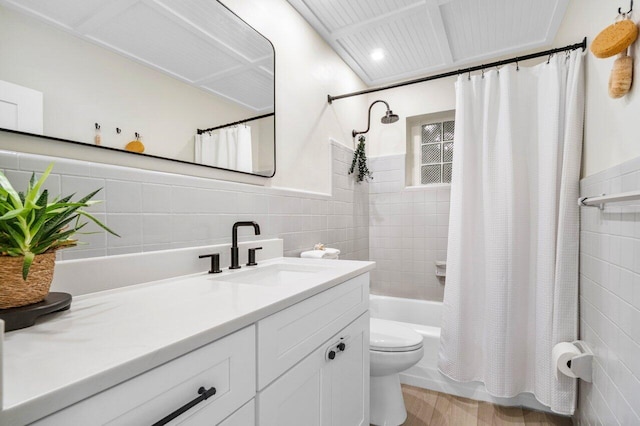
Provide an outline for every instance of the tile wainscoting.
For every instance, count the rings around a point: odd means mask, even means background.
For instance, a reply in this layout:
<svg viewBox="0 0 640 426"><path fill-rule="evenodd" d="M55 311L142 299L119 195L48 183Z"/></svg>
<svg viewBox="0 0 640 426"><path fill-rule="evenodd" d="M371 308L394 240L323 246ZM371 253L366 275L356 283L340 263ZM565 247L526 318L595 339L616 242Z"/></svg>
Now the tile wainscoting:
<svg viewBox="0 0 640 426"><path fill-rule="evenodd" d="M593 383L580 382L578 412L577 417L580 425L613 424L640 425L640 201L631 203L608 204L602 211L594 207L581 207L580 292L580 338L588 343L595 354ZM640 157L581 180L581 196L591 196L640 190Z"/></svg>
<svg viewBox="0 0 640 426"><path fill-rule="evenodd" d="M435 276L435 260L446 260L449 215L450 185L405 187L405 155L369 158L369 167L375 178L369 183L369 218L370 260L377 262L377 268L371 273L371 287L372 293L381 295L438 301L442 301L444 290L444 279Z"/></svg>
<svg viewBox="0 0 640 426"><path fill-rule="evenodd" d="M77 193L80 197L98 188L104 188L95 198L105 202L91 207L89 211L122 236L118 238L102 232L79 237L85 244L59 251L58 256L63 260L132 253L136 253L230 242L232 223L241 220L254 220L261 225L262 235L255 238L247 228L240 229L241 240L283 238L285 256L295 256L321 242L341 250L343 259L368 260L369 243L368 238L368 184L356 184L347 173L354 151L332 141L332 196L273 188L82 161L0 150L0 167L17 189L26 187L32 172L43 172L52 161L56 164L46 186L51 195ZM89 232L99 230L91 223L84 228Z"/></svg>

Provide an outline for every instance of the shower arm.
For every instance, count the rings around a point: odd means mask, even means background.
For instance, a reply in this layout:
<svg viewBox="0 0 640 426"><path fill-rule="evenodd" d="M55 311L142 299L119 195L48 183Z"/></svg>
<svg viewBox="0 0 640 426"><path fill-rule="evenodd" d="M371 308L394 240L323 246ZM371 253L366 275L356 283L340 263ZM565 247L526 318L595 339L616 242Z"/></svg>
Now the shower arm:
<svg viewBox="0 0 640 426"><path fill-rule="evenodd" d="M368 120L367 127L365 131L360 131L352 130L352 137L355 137L354 138L359 134L364 134L368 133L370 129L371 115L371 111L373 106L377 103L381 102L385 104L388 112L390 109L389 105L386 101L382 100L375 100L370 106L368 112Z"/></svg>

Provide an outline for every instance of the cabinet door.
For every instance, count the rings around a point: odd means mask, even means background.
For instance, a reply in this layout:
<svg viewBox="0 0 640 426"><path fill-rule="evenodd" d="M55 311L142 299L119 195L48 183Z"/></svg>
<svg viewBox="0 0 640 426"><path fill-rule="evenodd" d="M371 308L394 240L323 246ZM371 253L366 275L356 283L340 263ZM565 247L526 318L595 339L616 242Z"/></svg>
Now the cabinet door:
<svg viewBox="0 0 640 426"><path fill-rule="evenodd" d="M339 350L334 362L330 363L331 387L331 414L332 420L331 425L336 426L346 425L353 426L360 426L369 425L369 379L370 375L369 356L369 315L367 312L338 334L345 346L344 352Z"/></svg>
<svg viewBox="0 0 640 426"><path fill-rule="evenodd" d="M368 331L369 318L367 312L331 338L266 388L258 394L258 416L260 426L329 426L356 426L368 424L369 398L369 378ZM341 342L345 343L345 348L342 352L337 347Z"/></svg>

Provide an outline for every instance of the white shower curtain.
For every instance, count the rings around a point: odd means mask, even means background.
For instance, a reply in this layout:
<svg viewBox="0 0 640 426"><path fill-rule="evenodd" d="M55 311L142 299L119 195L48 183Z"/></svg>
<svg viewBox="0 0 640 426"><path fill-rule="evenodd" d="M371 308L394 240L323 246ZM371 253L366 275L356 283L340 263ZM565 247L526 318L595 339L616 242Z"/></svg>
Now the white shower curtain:
<svg viewBox="0 0 640 426"><path fill-rule="evenodd" d="M219 135L215 133L206 132L200 135L196 134L194 139L195 143L195 162L201 164L216 166L218 165L217 151L219 142Z"/></svg>
<svg viewBox="0 0 640 426"><path fill-rule="evenodd" d="M241 171L252 172L252 155L251 128L246 125L228 127L212 132L206 132L200 135L195 135L194 139L195 147L195 162L197 163Z"/></svg>
<svg viewBox="0 0 640 426"><path fill-rule="evenodd" d="M575 408L576 380L563 376L555 380L551 357L552 348L558 342L576 340L578 327L578 297L579 213L577 204L583 130L584 76L582 52L573 51L531 68L509 66L477 76L460 75L456 84L456 122L444 311L439 358L439 370L456 381L482 381L492 396L512 397L524 392L533 393L538 400L558 413L572 414Z"/></svg>
<svg viewBox="0 0 640 426"><path fill-rule="evenodd" d="M238 128L237 157L237 170L248 172L252 172L253 168L252 149L252 144L251 127L247 125L240 125Z"/></svg>

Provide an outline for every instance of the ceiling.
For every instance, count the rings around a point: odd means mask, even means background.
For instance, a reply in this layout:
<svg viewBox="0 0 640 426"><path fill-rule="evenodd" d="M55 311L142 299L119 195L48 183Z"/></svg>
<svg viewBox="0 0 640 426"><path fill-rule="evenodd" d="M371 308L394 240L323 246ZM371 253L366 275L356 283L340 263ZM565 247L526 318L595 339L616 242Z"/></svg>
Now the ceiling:
<svg viewBox="0 0 640 426"><path fill-rule="evenodd" d="M298 11L368 85L376 85L424 75L446 69L454 69L459 66L550 45L553 41L570 0L324 0L287 0Z"/></svg>
<svg viewBox="0 0 640 426"><path fill-rule="evenodd" d="M1 4L45 21L83 38L206 91L216 94L258 113L273 112L274 94L274 52L270 42L217 2L212 0L118 0L106 2L102 0L0 0Z"/></svg>

